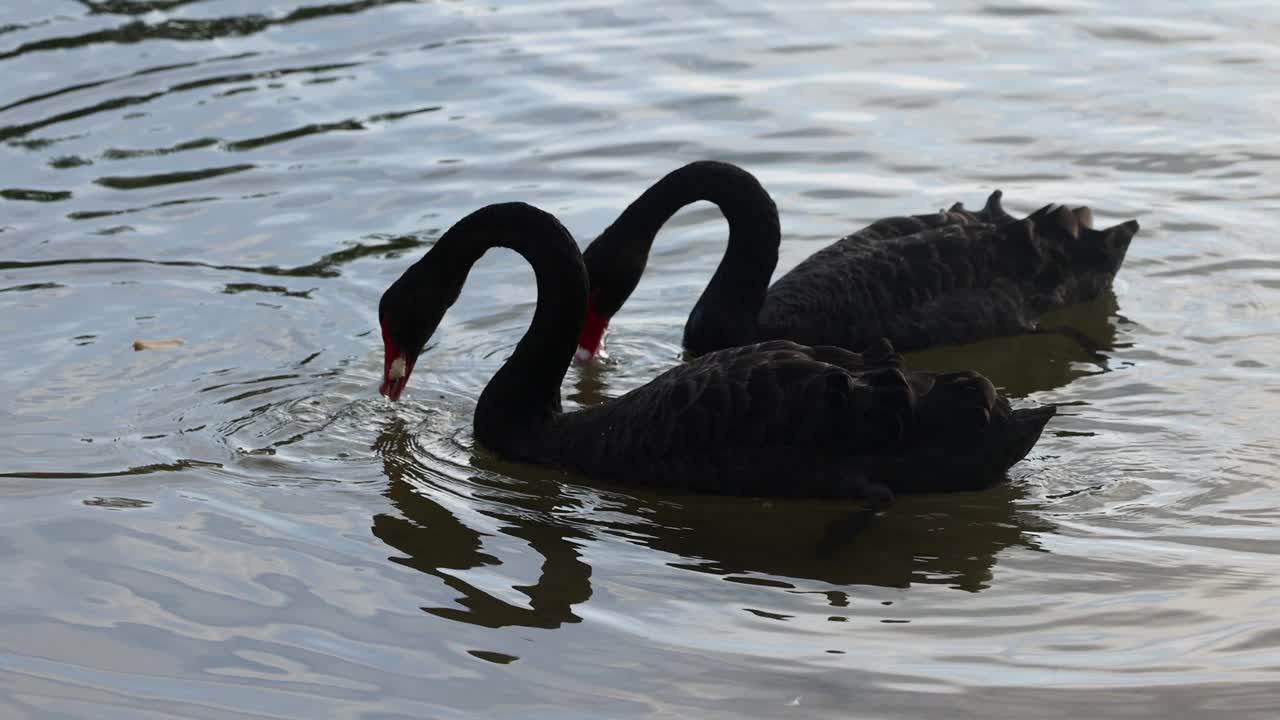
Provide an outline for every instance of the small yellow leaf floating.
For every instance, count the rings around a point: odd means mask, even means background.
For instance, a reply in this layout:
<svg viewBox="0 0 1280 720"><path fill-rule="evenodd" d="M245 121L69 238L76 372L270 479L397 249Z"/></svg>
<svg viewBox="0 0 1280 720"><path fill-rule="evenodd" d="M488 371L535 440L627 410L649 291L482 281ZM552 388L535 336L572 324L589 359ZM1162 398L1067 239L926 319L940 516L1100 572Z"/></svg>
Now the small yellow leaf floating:
<svg viewBox="0 0 1280 720"><path fill-rule="evenodd" d="M171 347L176 347L184 344L183 340L176 338L168 339L146 340L134 340L133 347L135 351L141 351L147 349L151 349Z"/></svg>

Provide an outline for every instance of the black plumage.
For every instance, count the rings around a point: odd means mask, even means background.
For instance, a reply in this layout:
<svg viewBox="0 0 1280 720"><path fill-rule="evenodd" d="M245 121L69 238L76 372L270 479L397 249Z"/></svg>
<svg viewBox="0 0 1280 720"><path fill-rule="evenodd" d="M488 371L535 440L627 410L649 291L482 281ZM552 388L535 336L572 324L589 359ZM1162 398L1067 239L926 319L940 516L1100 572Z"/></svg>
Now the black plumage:
<svg viewBox="0 0 1280 720"><path fill-rule="evenodd" d="M704 199L718 205L729 224L729 237L725 255L686 321L683 343L693 355L769 339L788 339L807 344L829 344L859 350L884 337L902 352L1032 331L1039 316L1057 307L1093 299L1110 286L1139 224L1133 220L1102 231L1093 229L1091 210L1050 205L1022 220L1013 219L1000 205L1000 191L993 193L984 208L974 213L959 204L937 213L883 219L841 239L809 257L769 286L777 260L781 235L776 206L759 182L747 171L727 163L700 160L673 171L641 195L583 253L592 283L587 327L580 341L580 359L594 355L609 319L620 309L639 281L658 230L681 207Z"/></svg>
<svg viewBox="0 0 1280 720"><path fill-rule="evenodd" d="M773 284L760 312L757 338L785 338L804 343L825 343L860 349L884 336L903 352L1034 330L1039 317L1052 309L1093 299L1111 285L1138 224L1134 220L1107 231L1097 231L1081 224L1076 213L1063 206L1048 206L1023 219L991 224L981 222L945 224L920 232L869 241L854 235L815 253Z"/></svg>
<svg viewBox="0 0 1280 720"><path fill-rule="evenodd" d="M888 342L877 342L860 355L837 347L808 347L784 340L713 352L678 366L625 395L575 412L562 412L559 389L582 328L588 293L586 268L570 235L551 215L521 203L488 206L462 219L384 293L379 308L386 354L383 392L395 400L404 386L420 352L459 293L471 265L491 246L515 249L533 266L538 288L537 305L530 328L481 394L474 416L475 439L502 457L566 469L625 483L725 494L862 497L882 505L896 492L969 489L989 484L1030 451L1055 408L1013 410L986 379L974 372L940 374L907 370Z"/></svg>

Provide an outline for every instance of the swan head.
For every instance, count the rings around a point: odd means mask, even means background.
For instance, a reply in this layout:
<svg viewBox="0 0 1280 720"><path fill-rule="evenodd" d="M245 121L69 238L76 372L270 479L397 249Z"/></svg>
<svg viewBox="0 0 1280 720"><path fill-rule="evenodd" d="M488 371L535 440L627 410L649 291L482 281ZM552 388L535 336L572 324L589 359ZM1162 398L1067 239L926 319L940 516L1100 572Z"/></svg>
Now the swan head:
<svg viewBox="0 0 1280 720"><path fill-rule="evenodd" d="M608 328L610 317L599 313L596 304L596 293L592 292L589 298L583 329L580 336L574 358L575 364L584 365L591 363L597 355L602 353L603 340Z"/></svg>
<svg viewBox="0 0 1280 720"><path fill-rule="evenodd" d="M460 284L456 277L432 269L432 263L420 261L409 269L384 292L379 304L379 318L384 349L384 371L379 393L393 401L397 400L407 385L417 360L427 343L438 327L445 312L457 298Z"/></svg>
<svg viewBox="0 0 1280 720"><path fill-rule="evenodd" d="M588 273L590 291L586 315L574 359L575 364L588 364L601 353L603 341L610 321L625 303L636 287L646 267L648 243L638 242L635 235L615 225L609 228L587 247L583 254L583 261Z"/></svg>
<svg viewBox="0 0 1280 720"><path fill-rule="evenodd" d="M384 373L382 382L379 389L380 394L393 401L397 400L407 385L417 358L416 354L412 355L406 354L396 342L391 338L387 327L384 322L382 330L384 345Z"/></svg>

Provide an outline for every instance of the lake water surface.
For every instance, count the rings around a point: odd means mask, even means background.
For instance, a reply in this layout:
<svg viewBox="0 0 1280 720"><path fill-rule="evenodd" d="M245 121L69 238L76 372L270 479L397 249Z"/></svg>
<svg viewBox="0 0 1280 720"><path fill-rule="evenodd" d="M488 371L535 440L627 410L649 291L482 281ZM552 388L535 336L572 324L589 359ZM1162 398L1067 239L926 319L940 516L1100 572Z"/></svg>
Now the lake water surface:
<svg viewBox="0 0 1280 720"><path fill-rule="evenodd" d="M1280 703L1280 326L1280 127L1280 9L1272 2L783 2L624 3L583 0L400 2L393 0L19 0L0 4L0 570L0 718L1050 718L1274 718ZM524 330L534 306L532 273L509 251L485 256L397 407L377 397L382 363L375 308L380 292L454 220L487 203L520 199L555 212L584 245L651 181L700 157L736 161L756 173L779 201L785 238L781 270L874 218L981 201L996 187L1018 213L1051 201L1093 205L1099 222L1142 221L1113 296L1060 314L1107 347L1101 362L1059 337L1002 340L911 356L918 366L979 368L1023 401L1068 404L1008 483L982 493L907 498L852 541L839 536L852 508L843 504L670 496L599 485L500 461L472 445L473 400ZM613 327L610 364L567 376L570 405L624 393L676 361L683 320L722 253L726 226L713 206L682 211L658 239L647 276ZM135 351L133 340L170 338L184 345Z"/></svg>

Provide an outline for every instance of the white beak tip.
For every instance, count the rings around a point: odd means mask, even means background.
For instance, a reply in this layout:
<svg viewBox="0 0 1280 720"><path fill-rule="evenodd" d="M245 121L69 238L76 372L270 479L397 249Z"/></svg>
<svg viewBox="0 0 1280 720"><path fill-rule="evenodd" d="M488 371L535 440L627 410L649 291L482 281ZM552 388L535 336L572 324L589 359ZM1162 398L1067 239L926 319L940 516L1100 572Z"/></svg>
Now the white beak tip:
<svg viewBox="0 0 1280 720"><path fill-rule="evenodd" d="M397 357L392 363L388 372L388 378L392 381L398 381L406 376L406 363L404 357Z"/></svg>

